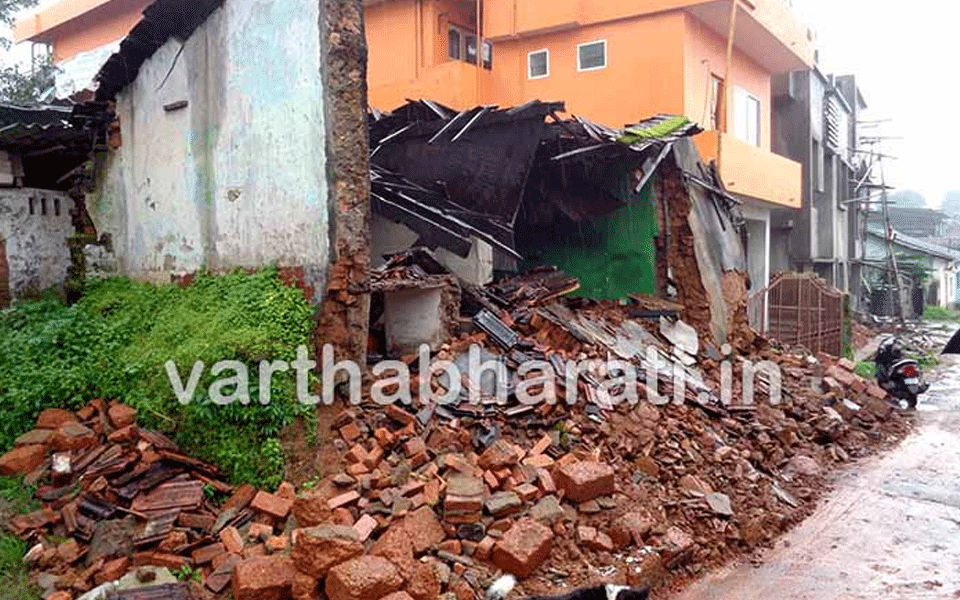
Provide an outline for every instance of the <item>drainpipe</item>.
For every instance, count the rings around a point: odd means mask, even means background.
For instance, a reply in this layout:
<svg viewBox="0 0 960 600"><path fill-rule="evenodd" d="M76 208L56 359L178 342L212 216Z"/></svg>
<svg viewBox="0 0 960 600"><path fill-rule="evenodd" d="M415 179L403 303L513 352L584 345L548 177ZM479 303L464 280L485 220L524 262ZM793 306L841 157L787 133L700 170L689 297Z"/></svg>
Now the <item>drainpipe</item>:
<svg viewBox="0 0 960 600"><path fill-rule="evenodd" d="M728 108L731 104L730 100L733 87L731 83L733 52L734 50L737 16L739 5L739 0L730 0L730 8L724 82L724 88L721 98L721 130L717 136L717 166L718 172L720 171L722 151L722 139L724 134L728 133Z"/></svg>

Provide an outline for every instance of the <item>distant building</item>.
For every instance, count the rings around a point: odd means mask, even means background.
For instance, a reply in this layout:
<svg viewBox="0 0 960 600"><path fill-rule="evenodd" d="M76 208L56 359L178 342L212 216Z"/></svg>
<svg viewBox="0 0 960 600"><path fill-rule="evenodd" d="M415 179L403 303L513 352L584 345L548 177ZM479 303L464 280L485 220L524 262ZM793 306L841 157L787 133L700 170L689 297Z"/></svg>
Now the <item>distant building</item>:
<svg viewBox="0 0 960 600"><path fill-rule="evenodd" d="M811 272L857 299L860 294L861 271L859 261L863 257L862 235L865 213L857 197L856 183L865 170L865 154L859 151L857 122L866 105L854 76L829 77L816 68L775 77L774 84L773 148L801 163L803 170L803 204L798 210L778 210L774 212L772 254L773 272Z"/></svg>
<svg viewBox="0 0 960 600"><path fill-rule="evenodd" d="M888 211L891 225L895 230L916 238L934 238L946 236L946 228L949 218L943 211L923 208L889 206ZM872 226L881 227L885 226L882 212L876 211L870 214L869 222Z"/></svg>

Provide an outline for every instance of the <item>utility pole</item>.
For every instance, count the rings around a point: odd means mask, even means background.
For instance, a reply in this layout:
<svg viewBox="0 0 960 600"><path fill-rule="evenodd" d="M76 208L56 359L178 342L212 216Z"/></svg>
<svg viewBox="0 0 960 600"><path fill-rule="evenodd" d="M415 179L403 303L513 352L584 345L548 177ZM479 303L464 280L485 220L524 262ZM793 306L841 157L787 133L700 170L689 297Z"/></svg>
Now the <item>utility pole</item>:
<svg viewBox="0 0 960 600"><path fill-rule="evenodd" d="M893 240L894 232L890 219L888 195L882 159L879 159L881 191L881 202L885 232L888 260L894 280L894 289L896 293L896 315L901 325L905 323L904 308L903 307L905 300L901 284L899 269L896 257Z"/></svg>

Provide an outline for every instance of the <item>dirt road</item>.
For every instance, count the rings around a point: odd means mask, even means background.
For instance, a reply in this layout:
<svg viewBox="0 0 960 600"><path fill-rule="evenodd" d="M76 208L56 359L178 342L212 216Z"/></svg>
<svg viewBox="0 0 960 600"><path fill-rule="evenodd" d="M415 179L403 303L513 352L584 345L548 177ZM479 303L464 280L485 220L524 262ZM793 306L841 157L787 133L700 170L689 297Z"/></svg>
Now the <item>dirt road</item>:
<svg viewBox="0 0 960 600"><path fill-rule="evenodd" d="M922 398L917 432L892 451L865 462L841 477L836 489L811 518L778 542L775 548L765 554L759 568L744 561L710 575L671 600L854 600L939 599L960 598L960 357L943 357L943 362L931 376L933 385L927 396Z"/></svg>

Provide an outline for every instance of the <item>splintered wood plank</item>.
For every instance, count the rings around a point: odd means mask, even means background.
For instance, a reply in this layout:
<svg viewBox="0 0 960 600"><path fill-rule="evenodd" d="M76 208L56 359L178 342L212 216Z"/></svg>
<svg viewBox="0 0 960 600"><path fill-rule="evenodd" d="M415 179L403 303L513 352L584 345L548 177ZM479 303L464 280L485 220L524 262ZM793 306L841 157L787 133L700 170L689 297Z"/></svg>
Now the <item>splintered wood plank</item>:
<svg viewBox="0 0 960 600"><path fill-rule="evenodd" d="M185 510L194 510L200 507L203 497L203 483L199 481L172 481L159 486L149 493L139 495L132 504L131 510L153 515L174 509Z"/></svg>

